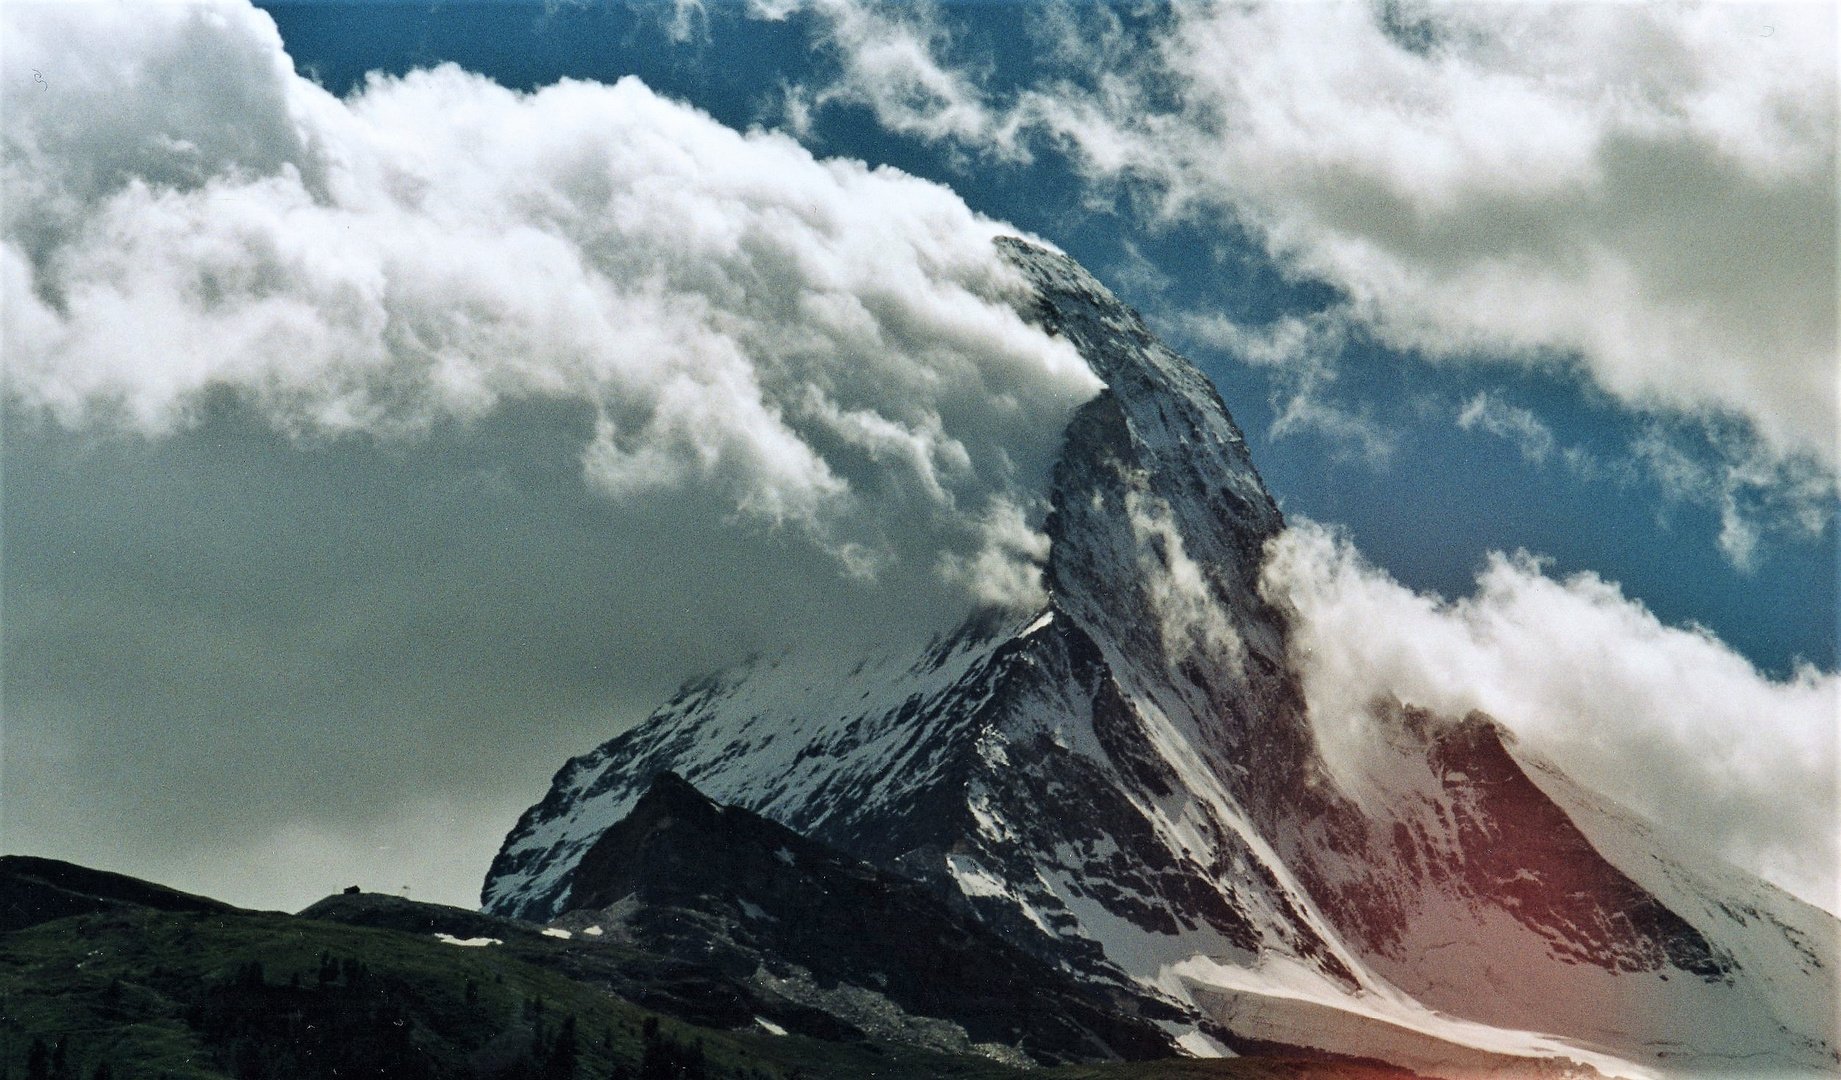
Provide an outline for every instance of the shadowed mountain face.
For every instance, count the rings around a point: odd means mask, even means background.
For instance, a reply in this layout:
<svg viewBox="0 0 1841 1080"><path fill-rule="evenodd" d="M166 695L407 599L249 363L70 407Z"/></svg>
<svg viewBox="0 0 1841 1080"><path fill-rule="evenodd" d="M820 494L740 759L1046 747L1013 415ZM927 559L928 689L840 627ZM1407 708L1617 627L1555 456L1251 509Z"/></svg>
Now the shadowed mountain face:
<svg viewBox="0 0 1841 1080"><path fill-rule="evenodd" d="M1439 876L1441 889L1505 907L1522 925L1547 941L1556 958L1616 972L1652 972L1672 968L1714 983L1727 980L1734 973L1734 960L1715 949L1705 936L1598 855L1569 817L1522 771L1505 744L1505 732L1478 713L1455 725L1441 725L1423 710L1401 709L1398 714L1409 729L1427 732L1428 763L1441 782L1457 794L1450 807L1450 822L1464 859L1441 859L1426 830L1396 830L1395 860Z"/></svg>
<svg viewBox="0 0 1841 1080"><path fill-rule="evenodd" d="M1073 261L1014 240L999 244L1029 287L1024 314L1074 345L1108 387L1072 417L1052 480L1044 610L983 616L917 656L869 655L845 675L814 658L782 657L690 685L644 724L562 767L547 797L521 818L492 867L482 897L491 911L541 919L581 905L589 854L663 771L852 855L920 880L1017 945L1097 986L1129 987L1214 1021L1184 1036L1188 1049L1210 1053L1221 1037L1383 1057L1409 1067L1478 1069L1477 1060L1569 1059L1612 1072L1728 1073L1745 1062L1814 1075L1835 1070L1836 920L1746 875L1669 851L1642 822L1525 753L1488 717L1446 718L1388 702L1369 715L1376 751L1364 777L1337 776L1325 764L1289 651L1286 611L1259 590L1264 547L1284 524L1222 402L1210 384Z"/></svg>
<svg viewBox="0 0 1841 1080"><path fill-rule="evenodd" d="M1108 988L1087 986L1018 949L927 888L844 855L738 807L721 807L669 772L659 774L628 816L607 830L585 854L574 875L568 925L591 924L649 950L713 966L740 980L755 979L791 992L797 983L814 989L812 1005L843 994L880 997L907 1014L959 1025L970 1045L1013 1046L1038 1062L1159 1058L1175 1053L1169 1038L1155 1023L1134 1015L1147 1008L1159 1019L1182 1019L1180 1011Z"/></svg>

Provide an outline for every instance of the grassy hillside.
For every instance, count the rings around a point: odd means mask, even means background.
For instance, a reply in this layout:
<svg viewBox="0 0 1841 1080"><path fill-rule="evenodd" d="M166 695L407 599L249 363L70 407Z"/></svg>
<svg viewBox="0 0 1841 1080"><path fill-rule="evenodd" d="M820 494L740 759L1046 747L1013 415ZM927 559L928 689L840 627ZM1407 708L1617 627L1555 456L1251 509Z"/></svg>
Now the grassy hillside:
<svg viewBox="0 0 1841 1080"><path fill-rule="evenodd" d="M680 1024L492 948L457 947L423 936L261 913L199 914L133 909L66 918L0 936L0 1055L7 1077L27 1077L35 1039L43 1048L47 1072L61 1042L66 1077L89 1080L99 1068L116 1080L245 1077L310 1080L320 1077L529 1077L639 1077L651 1044L653 1073L675 1055L683 1074L700 1047L704 1073L713 1077L1016 1077L1020 1073L974 1059L959 1060L896 1048L834 1044L799 1038L715 1032Z"/></svg>
<svg viewBox="0 0 1841 1080"><path fill-rule="evenodd" d="M502 946L466 947L444 943L429 933L238 910L162 910L125 903L102 911L54 919L0 934L0 1080L300 1080L496 1078L500 1080L921 1080L1022 1080L1324 1080L1362 1076L1400 1078L1396 1071L1256 1058L1019 1070L976 1057L947 1055L883 1044L713 1030L660 1015L563 972L581 973L566 945L525 929Z"/></svg>

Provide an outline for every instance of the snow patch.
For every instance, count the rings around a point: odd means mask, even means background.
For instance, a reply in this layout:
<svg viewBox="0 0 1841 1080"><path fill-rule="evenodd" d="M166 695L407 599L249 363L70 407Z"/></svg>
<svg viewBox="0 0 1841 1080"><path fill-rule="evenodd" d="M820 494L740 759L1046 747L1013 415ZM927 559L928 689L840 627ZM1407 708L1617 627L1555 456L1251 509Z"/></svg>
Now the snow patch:
<svg viewBox="0 0 1841 1080"><path fill-rule="evenodd" d="M1192 1030L1176 1038L1177 1046L1190 1055L1197 1058L1221 1058L1238 1056L1233 1051L1217 1040L1197 1030Z"/></svg>
<svg viewBox="0 0 1841 1080"><path fill-rule="evenodd" d="M541 932L543 936L566 940L571 939L573 935L570 931L554 927L546 927Z"/></svg>
<svg viewBox="0 0 1841 1080"><path fill-rule="evenodd" d="M483 947L503 944L502 940L488 937L481 937L462 939L449 934L438 932L432 935L442 943L466 947Z"/></svg>
<svg viewBox="0 0 1841 1080"><path fill-rule="evenodd" d="M1353 1053L1366 1046L1379 1056L1424 1070L1459 1064L1471 1054L1523 1059L1569 1059L1593 1067L1606 1076L1642 1080L1658 1080L1660 1073L1553 1035L1491 1026L1435 1012L1387 984L1350 995L1311 966L1284 956L1264 955L1256 967L1223 964L1200 954L1167 969L1162 983L1183 986L1194 1003L1253 1037L1309 1045L1334 1052ZM1481 1061L1466 1065L1474 1072Z"/></svg>
<svg viewBox="0 0 1841 1080"><path fill-rule="evenodd" d="M1002 842L1013 838L1011 832L1003 819L991 807L988 796L979 796L968 801L968 808L977 822L980 833L993 840Z"/></svg>
<svg viewBox="0 0 1841 1080"><path fill-rule="evenodd" d="M947 868L966 897L997 897L1010 898L1012 894L1006 883L985 869L972 857L959 854L946 855Z"/></svg>

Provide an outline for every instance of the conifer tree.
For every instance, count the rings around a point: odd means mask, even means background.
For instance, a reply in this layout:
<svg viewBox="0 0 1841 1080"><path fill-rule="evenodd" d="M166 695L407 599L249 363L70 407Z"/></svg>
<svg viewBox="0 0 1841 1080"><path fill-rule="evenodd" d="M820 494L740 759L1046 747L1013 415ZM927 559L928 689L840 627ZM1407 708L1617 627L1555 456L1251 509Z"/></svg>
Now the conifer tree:
<svg viewBox="0 0 1841 1080"><path fill-rule="evenodd" d="M546 1054L542 1074L543 1080L573 1080L576 1072L578 1054L576 1017L570 1013L564 1019L553 1042Z"/></svg>

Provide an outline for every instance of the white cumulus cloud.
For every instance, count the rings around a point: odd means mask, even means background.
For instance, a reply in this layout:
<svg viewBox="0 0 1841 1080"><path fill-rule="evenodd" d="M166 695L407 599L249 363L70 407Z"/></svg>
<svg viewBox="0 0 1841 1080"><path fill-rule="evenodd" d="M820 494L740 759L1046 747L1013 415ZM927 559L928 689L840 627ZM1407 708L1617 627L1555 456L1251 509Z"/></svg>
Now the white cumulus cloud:
<svg viewBox="0 0 1841 1080"><path fill-rule="evenodd" d="M214 5L13 7L7 15L3 178L8 192L0 272L5 288L6 390L17 404L63 423L159 436L193 423L212 395L229 391L283 430L309 438L414 435L442 422L474 420L512 399L579 401L598 418L582 459L588 480L617 500L697 486L721 490L742 520L797 528L833 553L850 574L872 575L895 559L937 560L983 599L1027 595L1035 543L1015 523L1037 514L1042 474L1068 412L1099 385L1071 349L1027 326L1008 303L1020 287L989 242L1006 228L973 213L947 188L849 160L818 160L785 135L737 132L628 78L614 85L568 81L525 95L450 66L372 81L343 101L296 74L269 17L244 3ZM51 90L31 85L33 69L52 73Z"/></svg>
<svg viewBox="0 0 1841 1080"><path fill-rule="evenodd" d="M1157 126L1121 123L1132 149L1115 167L1156 181L1172 214L1229 206L1263 231L1271 248L1298 270L1340 284L1367 321L1395 343L1436 353L1576 354L1597 385L1638 408L1725 411L1748 418L1774 449L1835 460L1836 404L1835 16L1830 6L1622 5L1281 5L1182 5L1178 27L1159 43L1162 64L1182 85L1183 110Z"/></svg>
<svg viewBox="0 0 1841 1080"><path fill-rule="evenodd" d="M1297 612L1292 644L1325 755L1347 774L1373 748L1365 733L1374 699L1389 697L1455 718L1478 709L1496 718L1576 778L1830 911L1837 905L1837 716L1841 716L1841 676L1805 666L1786 679L1772 679L1701 627L1666 625L1616 585L1588 572L1557 580L1526 554L1492 556L1472 595L1452 601L1411 591L1365 561L1346 539L1314 523L1296 522L1270 546L1262 589Z"/></svg>
<svg viewBox="0 0 1841 1080"><path fill-rule="evenodd" d="M1815 470L1827 479L1813 504L1800 481L1781 486L1793 504L1783 522L1833 502L1841 387L1837 350L1836 9L1828 4L1630 4L1226 3L1174 0L1130 28L1109 9L1046 4L1040 21L1050 73L1018 89L997 89L988 72L956 56L946 13L861 0L807 0L829 31L824 43L840 57L834 81L803 96L809 106L839 100L868 108L887 129L1017 159L1044 145L1061 149L1102 192L1125 191L1154 221L1237 222L1291 274L1336 285L1343 299L1320 316L1437 361L1511 363L1575 371L1633 411L1660 417L1736 421L1748 434L1732 455L1798 479ZM1375 458L1375 436L1316 399L1324 358L1309 357L1291 387L1282 422L1361 440Z"/></svg>

